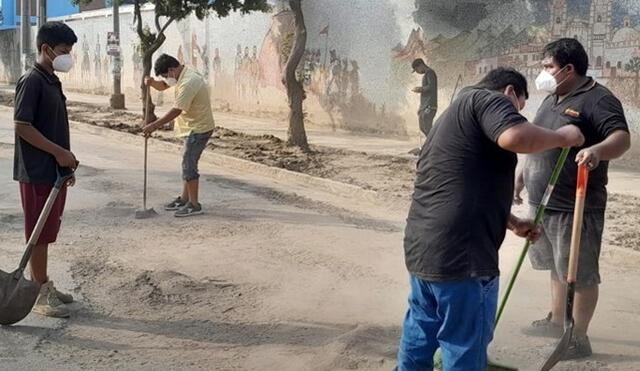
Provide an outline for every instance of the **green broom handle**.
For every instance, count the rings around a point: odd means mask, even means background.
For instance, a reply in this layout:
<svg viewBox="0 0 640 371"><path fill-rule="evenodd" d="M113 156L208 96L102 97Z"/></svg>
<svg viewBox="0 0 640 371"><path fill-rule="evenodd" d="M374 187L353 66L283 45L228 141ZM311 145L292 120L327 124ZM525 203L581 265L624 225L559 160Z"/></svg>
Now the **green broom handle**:
<svg viewBox="0 0 640 371"><path fill-rule="evenodd" d="M555 186L569 154L570 148L563 148L561 153L558 159L540 204L537 209L534 222L537 227L541 222L545 212L546 207L553 192ZM527 253L531 243L527 238L518 260L514 271L510 279L507 287L500 304L495 321L495 326L497 326L507 302L508 299Z"/></svg>

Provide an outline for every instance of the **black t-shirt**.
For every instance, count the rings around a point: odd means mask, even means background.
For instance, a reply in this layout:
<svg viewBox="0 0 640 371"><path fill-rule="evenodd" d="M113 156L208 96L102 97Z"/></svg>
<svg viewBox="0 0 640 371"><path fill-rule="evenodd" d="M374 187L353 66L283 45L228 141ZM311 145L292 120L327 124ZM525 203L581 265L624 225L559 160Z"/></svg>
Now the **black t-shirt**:
<svg viewBox="0 0 640 371"><path fill-rule="evenodd" d="M14 120L17 125L31 125L49 140L66 149L70 149L69 128L66 104L66 98L63 93L61 84L57 76L49 73L37 64L20 78L16 87L14 113ZM53 184L56 179L56 169L57 163L54 156L31 145L16 134L15 139L14 166L14 180L26 183L32 183Z"/></svg>
<svg viewBox="0 0 640 371"><path fill-rule="evenodd" d="M572 148L547 207L552 210L570 212L574 210L577 175L576 155L582 149L599 143L616 130L629 131L621 103L608 89L589 78L583 85L558 104L556 95L550 95L544 100L535 117L534 124L550 129L557 129L569 123L577 125L585 136L585 145L580 148ZM540 203L548 182L561 150L557 149L541 153L528 155L524 169L524 178L529 197L530 204L536 206ZM608 161L602 161L597 168L590 172L585 207L585 211L600 211L605 209L607 197L606 187L608 180Z"/></svg>
<svg viewBox="0 0 640 371"><path fill-rule="evenodd" d="M437 77L434 70L427 68L427 71L424 75L422 81L421 104L420 105L419 111L422 111L427 108L437 108Z"/></svg>
<svg viewBox="0 0 640 371"><path fill-rule="evenodd" d="M517 162L516 155L499 147L496 142L504 130L528 121L519 114L511 101L503 93L470 87L463 90L449 108L445 110L434 126L420 155L414 192L405 230L404 246L406 266L411 273L425 280L437 281L499 275L498 250L504 239L513 195L515 169Z"/></svg>

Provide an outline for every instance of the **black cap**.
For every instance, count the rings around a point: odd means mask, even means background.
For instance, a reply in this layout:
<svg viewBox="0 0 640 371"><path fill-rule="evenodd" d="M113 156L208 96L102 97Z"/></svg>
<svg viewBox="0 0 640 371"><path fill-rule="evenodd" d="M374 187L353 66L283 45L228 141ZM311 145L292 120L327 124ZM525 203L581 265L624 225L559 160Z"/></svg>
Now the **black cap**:
<svg viewBox="0 0 640 371"><path fill-rule="evenodd" d="M422 58L416 58L412 63L412 68L415 73L417 67L420 66L426 66L426 64Z"/></svg>

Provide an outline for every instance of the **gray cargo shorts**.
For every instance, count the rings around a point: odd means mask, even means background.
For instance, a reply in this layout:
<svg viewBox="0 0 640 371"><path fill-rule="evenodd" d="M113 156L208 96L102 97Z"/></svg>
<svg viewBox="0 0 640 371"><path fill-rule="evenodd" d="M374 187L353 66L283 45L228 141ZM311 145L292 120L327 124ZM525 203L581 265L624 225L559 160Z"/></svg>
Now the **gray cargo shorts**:
<svg viewBox="0 0 640 371"><path fill-rule="evenodd" d="M542 222L543 232L540 238L529 250L528 255L534 269L539 270L552 270L560 280L566 280L567 274L573 222L573 212L567 212L547 210ZM599 271L599 259L604 226L604 209L603 211L585 212L583 221L576 287L592 286L601 282ZM532 207L530 213L531 218L535 217L536 207Z"/></svg>
<svg viewBox="0 0 640 371"><path fill-rule="evenodd" d="M184 181L189 181L199 179L198 166L198 162L204 149L205 149L209 139L212 135L213 131L199 134L193 133L189 134L185 139L183 156L182 167L182 177Z"/></svg>

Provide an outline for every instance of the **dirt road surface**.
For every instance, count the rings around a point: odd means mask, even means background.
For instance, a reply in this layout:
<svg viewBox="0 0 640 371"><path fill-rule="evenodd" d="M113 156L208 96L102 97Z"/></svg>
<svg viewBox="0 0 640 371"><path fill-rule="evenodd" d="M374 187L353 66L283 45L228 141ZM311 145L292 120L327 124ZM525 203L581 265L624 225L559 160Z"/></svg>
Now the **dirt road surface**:
<svg viewBox="0 0 640 371"><path fill-rule="evenodd" d="M408 288L402 253L402 230L406 211L346 199L307 187L285 184L238 170L220 168L206 162L201 164L201 198L206 214L183 221L162 210L161 204L178 195L180 153L151 147L149 201L160 215L152 219L137 220L132 217L141 203L142 140L138 136L124 141L121 136L97 135L81 128L72 130L73 149L81 162L77 185L70 192L59 242L51 248L50 276L60 288L73 292L77 299L71 320L57 320L31 315L17 326L0 328L0 370L392 370ZM619 199L614 217L625 227L612 234L604 250L602 297L590 334L596 355L587 361L562 363L557 370L639 370L640 358L640 255L628 246L614 246L614 242L637 241L638 224L632 225L639 206L638 174L612 172L611 189ZM490 350L494 356L527 370L534 370L553 347L554 340L524 337L518 329L547 313L547 275L526 267L523 271ZM17 265L24 243L17 185L12 181L13 131L10 109L0 107L0 268L7 270ZM523 241L509 235L502 249L503 282L509 274Z"/></svg>

